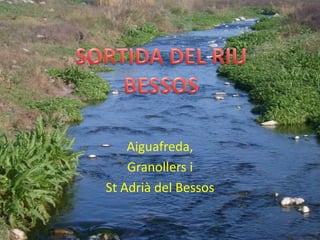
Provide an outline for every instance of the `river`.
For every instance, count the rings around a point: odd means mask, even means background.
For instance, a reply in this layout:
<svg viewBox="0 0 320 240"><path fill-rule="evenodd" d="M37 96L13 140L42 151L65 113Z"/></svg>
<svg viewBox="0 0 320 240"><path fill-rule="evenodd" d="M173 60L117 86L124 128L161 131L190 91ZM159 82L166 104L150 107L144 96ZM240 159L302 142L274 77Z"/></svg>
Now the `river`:
<svg viewBox="0 0 320 240"><path fill-rule="evenodd" d="M221 25L207 31L196 31L158 38L143 47L150 50L159 48L163 54L173 48L201 48L204 60L209 62L203 65L169 64L168 59L164 59L165 64L141 65L117 64L113 72L101 73L102 77L111 82L112 89L119 89L121 94L109 96L108 100L100 104L87 107L83 110L84 120L81 124L70 128L69 136L75 139L74 150L84 151L84 155L80 158L79 173L74 183L67 192L63 203L51 220L49 228L58 228L71 229L78 234L78 239L98 239L93 237L95 231L109 229L125 240L135 240L248 239L320 239L320 149L315 136L311 134L296 141L292 139L293 133L282 133L261 127L253 120L257 117L250 112L253 106L249 103L247 94L225 84L225 80L216 75L217 66L204 57L211 54L210 41L215 40L219 47L223 47L225 39L249 30L254 21L243 21ZM124 77L182 77L186 78L197 77L199 89L197 94L124 94ZM144 192L135 193L117 192L106 193L106 182L118 183L144 182L152 186L158 183L213 184L215 192L199 193L181 193L173 191L168 193ZM157 152L142 154L126 151L129 141L143 143L177 143L181 141L192 148L192 153ZM128 173L127 164L132 161L139 163L161 163L166 160L172 164L193 164L193 171L170 173L165 172L151 173ZM294 208L281 208L280 203L283 196L303 197L311 210L310 214L302 214ZM37 228L32 234L31 239L76 239L71 236L57 237L50 236L49 230ZM217 91L226 93L225 99L221 101L214 100ZM93 159L87 158L90 153L98 156ZM102 147L101 144L110 144L110 147Z"/></svg>

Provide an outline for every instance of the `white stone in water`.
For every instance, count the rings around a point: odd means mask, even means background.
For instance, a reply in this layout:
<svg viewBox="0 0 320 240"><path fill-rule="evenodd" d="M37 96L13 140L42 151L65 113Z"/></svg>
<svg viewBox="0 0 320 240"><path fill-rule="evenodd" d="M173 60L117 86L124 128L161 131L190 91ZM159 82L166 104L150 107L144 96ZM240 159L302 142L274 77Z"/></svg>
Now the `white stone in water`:
<svg viewBox="0 0 320 240"><path fill-rule="evenodd" d="M294 202L293 198L289 197L284 197L286 198L283 198L281 202L281 206L286 207L292 205Z"/></svg>
<svg viewBox="0 0 320 240"><path fill-rule="evenodd" d="M119 90L113 90L112 93L113 95L117 95L120 94Z"/></svg>
<svg viewBox="0 0 320 240"><path fill-rule="evenodd" d="M274 193L275 198L276 197L279 197L280 194L276 192L277 193Z"/></svg>
<svg viewBox="0 0 320 240"><path fill-rule="evenodd" d="M229 86L232 84L229 82L225 82L224 85Z"/></svg>
<svg viewBox="0 0 320 240"><path fill-rule="evenodd" d="M300 136L294 136L294 138L293 139L297 141L300 140Z"/></svg>
<svg viewBox="0 0 320 240"><path fill-rule="evenodd" d="M88 154L88 158L96 158L98 156L94 154L90 154L89 156Z"/></svg>
<svg viewBox="0 0 320 240"><path fill-rule="evenodd" d="M101 147L110 147L112 145L108 144L101 144Z"/></svg>
<svg viewBox="0 0 320 240"><path fill-rule="evenodd" d="M267 121L260 124L263 126L275 126L279 123L277 121L271 120L269 121Z"/></svg>
<svg viewBox="0 0 320 240"><path fill-rule="evenodd" d="M298 211L304 214L310 213L310 208L308 206L304 206L300 208L299 207Z"/></svg>
<svg viewBox="0 0 320 240"><path fill-rule="evenodd" d="M239 94L232 94L232 97L239 97Z"/></svg>
<svg viewBox="0 0 320 240"><path fill-rule="evenodd" d="M296 205L300 205L304 203L306 201L302 198L298 197L299 198L294 198L293 200Z"/></svg>
<svg viewBox="0 0 320 240"><path fill-rule="evenodd" d="M218 100L224 100L224 97L222 96L215 96L215 99Z"/></svg>
<svg viewBox="0 0 320 240"><path fill-rule="evenodd" d="M227 94L224 92L216 92L215 95L225 96Z"/></svg>
<svg viewBox="0 0 320 240"><path fill-rule="evenodd" d="M21 230L19 229L12 229L11 231L13 235L14 238L12 239L19 240L26 240L27 238L26 234Z"/></svg>

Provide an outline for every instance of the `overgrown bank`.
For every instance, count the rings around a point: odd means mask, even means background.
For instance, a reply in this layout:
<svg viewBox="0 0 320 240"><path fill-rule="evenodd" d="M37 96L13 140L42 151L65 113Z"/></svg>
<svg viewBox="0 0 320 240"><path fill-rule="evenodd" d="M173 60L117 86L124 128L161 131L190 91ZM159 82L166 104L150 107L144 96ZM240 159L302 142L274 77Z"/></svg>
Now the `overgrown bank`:
<svg viewBox="0 0 320 240"><path fill-rule="evenodd" d="M5 46L2 53L0 79L0 113L0 133L2 133L0 152L1 152L0 229L1 237L9 234L7 229L18 228L28 231L39 221L46 223L65 186L75 174L79 154L71 151L71 141L65 136L65 125L83 120L80 111L86 104L104 100L110 89L110 85L94 73L102 68L85 66L78 67L74 66L74 53L76 48L135 46L145 44L155 37L165 33L212 27L218 23L231 20L240 14L249 17L257 15L257 8L246 9L236 12L225 9L214 12L214 6L204 6L196 11L191 11L192 5L186 6L182 4L174 7L170 3L143 2L128 6L124 1L119 1L111 7L101 7L81 5L66 1L47 1L46 4L12 3L0 2L1 35L0 41ZM41 115L42 120L34 124ZM11 55L18 50L18 55Z"/></svg>
<svg viewBox="0 0 320 240"><path fill-rule="evenodd" d="M249 92L250 100L256 105L252 112L260 115L257 119L258 122L273 120L277 121L281 125L297 125L306 123L312 125L320 135L320 54L319 41L320 37L319 32L311 30L309 27L290 23L287 17L278 17L270 18L262 18L260 22L253 26L254 32L246 33L236 37L230 38L227 42L227 47L231 47L240 48L245 47L248 51L247 62L241 66L229 65L221 66L218 71L222 75L227 77L235 82L235 86Z"/></svg>
<svg viewBox="0 0 320 240"><path fill-rule="evenodd" d="M88 103L105 99L109 88L108 84L91 72L95 70L86 66L74 67L74 50L78 48L133 46L145 44L153 38L165 33L194 30L208 28L222 22L228 22L239 16L254 17L261 12L260 8L241 8L242 5L222 7L218 1L190 1L167 1L140 1L130 5L124 1L115 1L111 6L101 7L76 4L66 1L47 1L45 5L35 4L8 4L0 1L1 34L0 39L4 46L1 59L0 90L1 131L9 136L10 140L3 138L1 165L5 166L1 170L3 185L0 194L2 209L0 222L11 227L18 227L28 230L37 220L47 221L49 211L57 199L52 198L52 191L61 191L63 185L71 179L75 172L77 153L70 152L69 141L62 130L66 123L82 120L79 110ZM39 115L43 116L47 130L33 124ZM38 167L31 170L32 163L37 163ZM20 54L12 55L17 49ZM37 203L38 208L30 202ZM67 166L67 171L61 171ZM19 133L23 129L26 133ZM58 182L53 184L52 179ZM15 179L20 179L18 184Z"/></svg>

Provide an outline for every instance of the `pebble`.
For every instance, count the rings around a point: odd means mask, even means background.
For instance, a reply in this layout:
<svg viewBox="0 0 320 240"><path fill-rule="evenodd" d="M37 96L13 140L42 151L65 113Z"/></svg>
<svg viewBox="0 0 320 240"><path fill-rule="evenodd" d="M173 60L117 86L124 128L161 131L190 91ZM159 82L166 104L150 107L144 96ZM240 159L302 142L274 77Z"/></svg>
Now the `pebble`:
<svg viewBox="0 0 320 240"><path fill-rule="evenodd" d="M306 201L302 198L298 198L300 197L296 198L293 199L296 205L300 205L304 203Z"/></svg>
<svg viewBox="0 0 320 240"><path fill-rule="evenodd" d="M27 238L26 233L19 229L12 229L11 232L14 238L12 239L19 240L26 240Z"/></svg>
<svg viewBox="0 0 320 240"><path fill-rule="evenodd" d="M260 124L263 126L276 126L278 124L277 121L271 120L269 121L267 121Z"/></svg>
<svg viewBox="0 0 320 240"><path fill-rule="evenodd" d="M282 199L281 202L281 206L285 207L289 206L293 204L293 199L290 197L286 197Z"/></svg>
<svg viewBox="0 0 320 240"><path fill-rule="evenodd" d="M117 95L120 94L119 90L113 90L112 93L113 95Z"/></svg>
<svg viewBox="0 0 320 240"><path fill-rule="evenodd" d="M232 84L229 82L225 82L224 85L229 86Z"/></svg>
<svg viewBox="0 0 320 240"><path fill-rule="evenodd" d="M239 94L232 94L232 97L239 97Z"/></svg>
<svg viewBox="0 0 320 240"><path fill-rule="evenodd" d="M215 96L215 99L218 100L224 100L224 97L222 96Z"/></svg>
<svg viewBox="0 0 320 240"><path fill-rule="evenodd" d="M300 140L300 136L294 136L293 139L297 141Z"/></svg>
<svg viewBox="0 0 320 240"><path fill-rule="evenodd" d="M98 156L94 154L90 154L89 156L88 154L88 158L96 158Z"/></svg>
<svg viewBox="0 0 320 240"><path fill-rule="evenodd" d="M110 147L112 145L108 144L101 144L101 147Z"/></svg>
<svg viewBox="0 0 320 240"><path fill-rule="evenodd" d="M308 206L305 206L301 207L297 210L300 212L304 214L310 213L310 208Z"/></svg>
<svg viewBox="0 0 320 240"><path fill-rule="evenodd" d="M41 34L37 34L36 37L41 39L45 38L45 36Z"/></svg>
<svg viewBox="0 0 320 240"><path fill-rule="evenodd" d="M284 197L281 202L281 206L286 207L296 205L300 205L304 203L306 201L303 198L299 197L292 198L290 197Z"/></svg>

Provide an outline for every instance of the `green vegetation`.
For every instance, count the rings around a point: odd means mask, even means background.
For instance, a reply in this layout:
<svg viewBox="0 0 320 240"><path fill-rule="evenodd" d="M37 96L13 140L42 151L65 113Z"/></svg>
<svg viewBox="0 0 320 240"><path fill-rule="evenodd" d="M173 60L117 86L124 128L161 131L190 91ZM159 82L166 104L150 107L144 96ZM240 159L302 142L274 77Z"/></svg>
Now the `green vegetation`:
<svg viewBox="0 0 320 240"><path fill-rule="evenodd" d="M0 228L3 221L12 228L18 228L27 230L33 227L40 219L44 224L48 221L50 214L50 209L55 206L63 190L63 186L67 184L75 175L75 171L78 161L79 153L71 151L72 141L66 138L66 130L53 129L51 130L45 130L42 119L37 122L36 128L28 133L22 132L17 135L14 141L8 141L6 137L2 136L0 140L0 217Z"/></svg>
<svg viewBox="0 0 320 240"><path fill-rule="evenodd" d="M128 47L140 46L145 44L149 42L154 38L158 36L163 35L163 32L160 30L154 25L150 23L145 23L139 27L131 28L124 33L118 41L119 44Z"/></svg>
<svg viewBox="0 0 320 240"><path fill-rule="evenodd" d="M221 66L218 70L220 74L225 76L234 81L237 87L249 92L250 100L257 105L253 110L254 113L262 115L256 121L261 122L268 120L274 120L278 121L280 125L292 125L308 123L319 129L320 123L320 79L319 75L320 69L320 50L317 43L319 37L318 33L312 31L304 26L289 25L286 19L275 17L273 18L264 18L253 27L256 31L244 34L237 37L230 38L227 43L226 47L234 47L238 49L243 47L247 48L249 53L246 63L240 66L232 65L227 65Z"/></svg>
<svg viewBox="0 0 320 240"><path fill-rule="evenodd" d="M43 99L29 104L30 109L39 109L46 116L46 121L50 126L58 127L66 123L74 123L79 122L83 120L83 116L81 115L80 110L87 105L80 100L67 97L61 97L57 98L53 98Z"/></svg>
<svg viewBox="0 0 320 240"><path fill-rule="evenodd" d="M65 136L65 130L61 130L65 124L83 119L79 111L85 104L105 100L109 91L109 84L92 72L109 71L103 66L89 66L73 67L75 50L80 47L87 49L95 47L102 49L106 47L115 48L121 46L131 47L145 44L155 37L168 33L212 28L215 24L232 21L236 17L243 16L247 18L276 13L270 7L270 1L263 0L217 1L188 0L166 1L144 0L129 4L127 0L117 0L99 1L106 6L97 6L98 1L92 0L47 0L45 5L0 2L0 13L1 29L0 42L3 47L0 60L0 131L7 135L0 138L0 236L7 240L7 225L28 230L39 220L46 222L49 217L50 209L54 207L65 184L74 176L78 153L71 153L71 142ZM309 122L320 134L319 93L319 33L300 25L305 23L314 30L319 29L318 18L314 17L318 13L319 3L293 6L291 1L271 2L278 7L281 15L291 17L262 19L255 27L256 32L229 39L228 46L239 48L246 47L249 52L247 63L241 66L222 66L219 71L235 81L237 86L249 91L251 99L256 105L255 112L261 114L259 121L272 118L285 125ZM34 124L40 112L44 120ZM49 75L56 80L50 82ZM93 4L88 7L83 2Z"/></svg>
<svg viewBox="0 0 320 240"><path fill-rule="evenodd" d="M236 11L230 11L230 9L222 9L219 11L215 11L208 9L204 11L194 12L188 13L184 13L184 11L175 7L172 11L177 14L172 16L171 20L172 24L177 26L181 31L201 30L211 28L216 25L226 22L232 22L236 17L243 16L247 18L262 16L260 8L252 7L245 7Z"/></svg>
<svg viewBox="0 0 320 240"><path fill-rule="evenodd" d="M105 81L99 76L92 72L88 72L80 69L78 66L74 67L67 67L63 70L53 69L47 70L51 77L56 78L61 78L67 85L72 84L76 85L73 93L78 96L83 100L91 103L99 101L105 100L110 89L109 83Z"/></svg>

